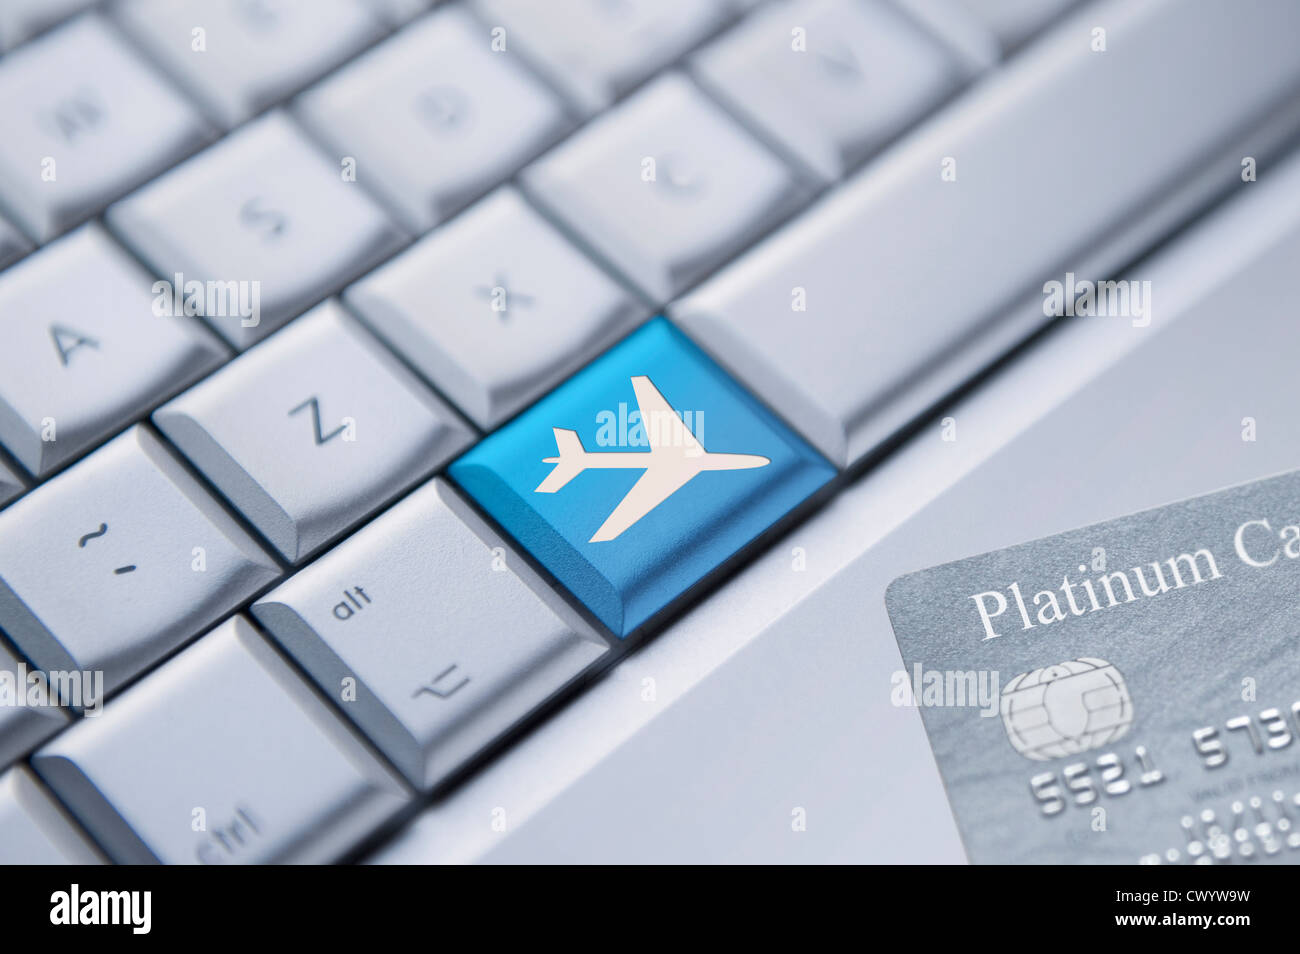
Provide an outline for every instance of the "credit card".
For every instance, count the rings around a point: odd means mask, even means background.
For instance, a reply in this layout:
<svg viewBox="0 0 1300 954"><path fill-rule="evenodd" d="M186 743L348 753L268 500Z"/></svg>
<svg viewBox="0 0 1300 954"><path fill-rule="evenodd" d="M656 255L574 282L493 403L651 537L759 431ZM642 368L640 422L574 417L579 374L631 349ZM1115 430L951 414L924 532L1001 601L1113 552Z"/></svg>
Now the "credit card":
<svg viewBox="0 0 1300 954"><path fill-rule="evenodd" d="M894 703L919 707L969 858L976 863L1300 863L1300 470L903 576L889 585L885 602L907 670L894 674Z"/></svg>

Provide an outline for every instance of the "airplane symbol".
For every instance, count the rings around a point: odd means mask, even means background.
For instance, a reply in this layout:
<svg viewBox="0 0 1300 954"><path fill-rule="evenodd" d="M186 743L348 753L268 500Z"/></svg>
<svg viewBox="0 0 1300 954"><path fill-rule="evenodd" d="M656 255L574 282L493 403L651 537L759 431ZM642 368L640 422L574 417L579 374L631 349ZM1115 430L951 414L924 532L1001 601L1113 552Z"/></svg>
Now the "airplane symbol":
<svg viewBox="0 0 1300 954"><path fill-rule="evenodd" d="M544 458L543 462L556 465L534 492L554 494L585 469L640 469L645 471L588 542L604 542L617 538L702 471L747 469L767 466L771 459L757 455L707 452L646 375L631 378L641 416L642 425L650 444L649 452L586 452L576 431L552 427L559 456Z"/></svg>

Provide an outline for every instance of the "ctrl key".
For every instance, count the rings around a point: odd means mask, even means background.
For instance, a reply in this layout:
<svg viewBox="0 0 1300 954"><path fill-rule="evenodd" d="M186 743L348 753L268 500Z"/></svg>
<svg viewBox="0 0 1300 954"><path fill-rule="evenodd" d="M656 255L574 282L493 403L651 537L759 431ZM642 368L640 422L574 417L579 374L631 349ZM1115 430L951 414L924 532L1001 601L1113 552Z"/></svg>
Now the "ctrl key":
<svg viewBox="0 0 1300 954"><path fill-rule="evenodd" d="M332 861L394 813L408 798L408 789L374 757L243 617L236 617L206 635L110 703L98 717L84 719L35 754L31 764L114 860L127 863L287 863Z"/></svg>

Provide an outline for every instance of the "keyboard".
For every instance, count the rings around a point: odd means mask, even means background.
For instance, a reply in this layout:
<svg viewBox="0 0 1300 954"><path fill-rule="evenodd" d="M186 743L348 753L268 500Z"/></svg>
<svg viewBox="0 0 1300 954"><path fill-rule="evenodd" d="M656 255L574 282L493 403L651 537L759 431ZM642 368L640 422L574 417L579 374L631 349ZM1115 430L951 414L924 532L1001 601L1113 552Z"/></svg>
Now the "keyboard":
<svg viewBox="0 0 1300 954"><path fill-rule="evenodd" d="M887 457L897 442L1052 321L1032 304L1065 271L1112 276L1242 183L1244 157L1266 166L1300 132L1300 65L1292 49L1300 8L1288 2L996 0L452 0L6 1L0 12L0 695L0 858L9 862L248 863L363 859L635 651Z"/></svg>

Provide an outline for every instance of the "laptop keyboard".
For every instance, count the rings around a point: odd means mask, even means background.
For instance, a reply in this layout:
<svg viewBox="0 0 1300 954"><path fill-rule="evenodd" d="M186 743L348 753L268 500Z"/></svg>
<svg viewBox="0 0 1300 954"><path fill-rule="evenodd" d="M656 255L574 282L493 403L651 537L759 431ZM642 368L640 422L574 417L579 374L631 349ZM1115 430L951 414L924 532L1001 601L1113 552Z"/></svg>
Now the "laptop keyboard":
<svg viewBox="0 0 1300 954"><path fill-rule="evenodd" d="M211 308L202 308L211 325L236 349L247 349L335 288L358 276L400 247L404 236L376 203L341 176L339 171L282 112L273 112L232 133L228 138L108 209L106 222L162 276L171 276L175 288L196 279L206 283L213 276L227 276L244 288L258 281L256 308L226 308L227 315L214 315Z"/></svg>
<svg viewBox="0 0 1300 954"><path fill-rule="evenodd" d="M848 469L1035 328L998 319L1066 261L1121 268L1123 255L1082 257L1168 199L1199 208L1236 181L1238 151L1214 182L1192 176L1272 116L1300 84L1292 43L1300 10L1288 3L1224 4L1112 3L1041 37L1072 5L1062 0L474 0L4 2L0 14L0 562L0 670L101 671L109 699L93 719L53 707L0 706L0 853L5 859L230 862L338 859L432 792L532 712L575 687L627 632L649 633L684 593L695 593L836 470ZM747 455L744 491L694 513L679 537L644 528L635 560L604 563L592 555L609 512L602 495L515 485L508 458L524 453L539 479L565 458L559 424L520 436L532 405L617 409L647 393L619 358L659 329L682 344L663 345L655 386L709 454ZM679 396L695 387L733 402L737 422ZM584 404L573 396L611 367L608 390ZM1026 47L984 76L971 63ZM780 471L770 440L804 463ZM698 360L676 391L661 382ZM730 447L736 428L763 447Z"/></svg>
<svg viewBox="0 0 1300 954"><path fill-rule="evenodd" d="M283 331L153 413L154 424L221 492L289 564L298 564L395 496L443 465L472 443L472 431L454 411L427 389L333 300L316 307ZM299 369L306 364L320 391L307 387Z"/></svg>
<svg viewBox="0 0 1300 954"><path fill-rule="evenodd" d="M355 158L360 179L373 183L376 191L413 235L426 232L505 179L575 125L562 100L547 89L509 53L492 53L482 25L465 10L451 5L401 31L302 96L294 108L295 115L335 154Z"/></svg>
<svg viewBox="0 0 1300 954"><path fill-rule="evenodd" d="M93 15L78 19L30 44L6 55L0 73L0 109L5 117L5 136L0 142L0 161L6 171L0 199L31 238L44 243L102 209L109 202L180 160L213 137L209 126L175 88L136 55L108 23Z"/></svg>

